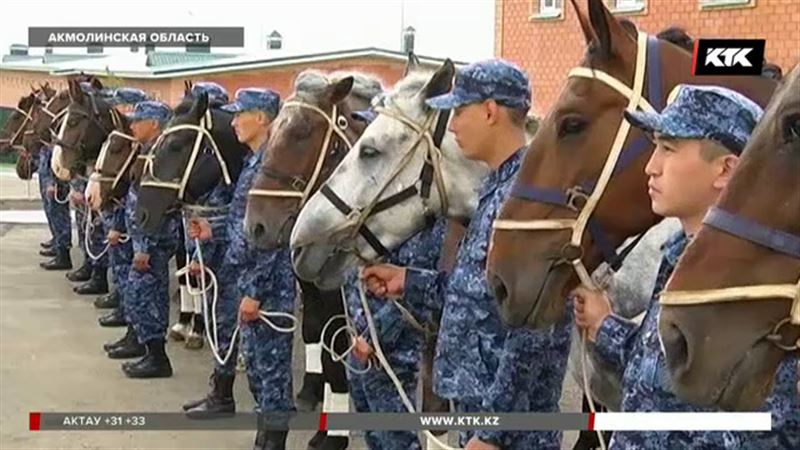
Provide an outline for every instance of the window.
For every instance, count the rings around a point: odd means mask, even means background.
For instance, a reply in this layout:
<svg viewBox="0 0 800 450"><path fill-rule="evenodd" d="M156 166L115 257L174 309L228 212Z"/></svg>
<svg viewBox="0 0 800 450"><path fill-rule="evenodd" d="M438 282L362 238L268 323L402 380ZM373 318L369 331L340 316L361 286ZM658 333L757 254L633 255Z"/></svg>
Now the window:
<svg viewBox="0 0 800 450"><path fill-rule="evenodd" d="M640 14L645 12L645 0L609 0L608 5L611 11L616 14Z"/></svg>
<svg viewBox="0 0 800 450"><path fill-rule="evenodd" d="M560 15L561 11L561 0L540 0L539 15L543 16L556 15Z"/></svg>
<svg viewBox="0 0 800 450"><path fill-rule="evenodd" d="M731 8L744 7L754 5L755 0L700 0L700 5L701 9L709 9L722 8L733 7Z"/></svg>

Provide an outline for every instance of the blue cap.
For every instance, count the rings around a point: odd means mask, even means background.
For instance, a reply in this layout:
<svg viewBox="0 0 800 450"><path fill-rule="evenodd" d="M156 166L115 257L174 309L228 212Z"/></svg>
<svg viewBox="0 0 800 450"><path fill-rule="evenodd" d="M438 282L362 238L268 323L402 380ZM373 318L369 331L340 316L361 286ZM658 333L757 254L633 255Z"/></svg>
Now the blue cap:
<svg viewBox="0 0 800 450"><path fill-rule="evenodd" d="M229 103L229 95L226 89L217 83L213 82L198 82L193 84L191 92L192 97L195 98L202 93L208 93L209 105L212 107L219 107L225 104Z"/></svg>
<svg viewBox="0 0 800 450"><path fill-rule="evenodd" d="M113 91L109 89L105 88L99 90L94 88L90 82L83 81L85 82L80 82L80 87L82 91L87 94L93 94L98 95L98 94L104 98L109 99L113 95Z"/></svg>
<svg viewBox="0 0 800 450"><path fill-rule="evenodd" d="M378 115L376 111L372 109L365 110L355 111L351 113L351 117L355 119L369 124L376 119Z"/></svg>
<svg viewBox="0 0 800 450"><path fill-rule="evenodd" d="M257 110L265 112L272 118L276 117L280 108L280 95L273 90L261 88L241 88L236 91L235 97L235 101L222 107L221 109L229 112L236 113L244 111Z"/></svg>
<svg viewBox="0 0 800 450"><path fill-rule="evenodd" d="M123 87L115 90L113 96L110 100L111 105L118 105L127 104L132 105L149 100L148 95L140 89L128 87Z"/></svg>
<svg viewBox="0 0 800 450"><path fill-rule="evenodd" d="M469 104L482 102L488 100L493 100L502 106L518 109L529 109L531 105L531 93L529 80L527 74L521 69L512 63L498 59L492 59L467 65L458 71L453 90L449 93L428 99L426 103L431 107L437 109L453 109Z"/></svg>
<svg viewBox="0 0 800 450"><path fill-rule="evenodd" d="M164 103L157 101L145 101L136 104L133 113L126 115L131 121L150 120L156 120L163 123L169 120L172 115L171 109Z"/></svg>
<svg viewBox="0 0 800 450"><path fill-rule="evenodd" d="M625 111L625 117L632 125L650 132L656 132L669 137L683 139L708 139L722 145L736 155L741 153L753 130L763 114L762 108L746 97L732 90L716 86L700 86L684 84L677 86L678 92L674 102L670 104L660 113L634 112Z"/></svg>

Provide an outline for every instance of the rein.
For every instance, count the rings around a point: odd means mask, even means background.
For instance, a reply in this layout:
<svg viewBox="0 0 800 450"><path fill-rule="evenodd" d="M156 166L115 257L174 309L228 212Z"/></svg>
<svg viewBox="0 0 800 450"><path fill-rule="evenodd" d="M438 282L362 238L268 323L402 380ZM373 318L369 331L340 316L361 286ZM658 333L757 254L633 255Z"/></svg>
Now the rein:
<svg viewBox="0 0 800 450"><path fill-rule="evenodd" d="M777 323L770 334L765 338L781 349L787 351L794 351L800 349L800 337L791 345L784 344L780 331L785 325L800 326L800 276L796 284L769 284L742 286L715 289L663 291L659 300L662 305L679 306L734 302L739 301L770 300L780 298L792 300L792 305L788 316ZM800 237L759 223L751 219L734 214L719 207L711 207L702 222L710 227L738 238L796 259L800 261Z"/></svg>

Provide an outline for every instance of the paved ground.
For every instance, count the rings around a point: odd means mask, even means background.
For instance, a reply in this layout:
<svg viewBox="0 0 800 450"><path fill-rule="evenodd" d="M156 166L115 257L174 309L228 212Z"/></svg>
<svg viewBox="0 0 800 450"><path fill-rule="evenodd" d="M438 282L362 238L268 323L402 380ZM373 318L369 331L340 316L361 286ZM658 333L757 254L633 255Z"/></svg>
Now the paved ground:
<svg viewBox="0 0 800 450"><path fill-rule="evenodd" d="M191 352L171 342L167 348L176 374L171 378L158 380L129 380L121 373L118 362L107 359L101 347L102 343L117 338L123 329L107 329L97 326L96 319L100 313L91 306L91 298L74 295L62 272L45 272L39 269L38 242L47 237L45 225L0 223L0 449L58 448L101 449L121 448L176 449L251 449L253 432L241 431L203 432L28 432L28 415L29 411L79 411L162 412L177 411L183 401L201 396L206 390L211 357L209 351ZM251 410L253 404L243 373L235 385L239 411ZM580 410L577 386L567 381L561 407L566 411ZM19 189L20 181L0 174L0 198ZM303 356L299 333L295 333L295 380L301 380ZM303 449L312 432L291 432L288 449ZM353 435L352 449L364 449L363 439ZM575 433L565 435L564 448L571 448ZM5 210L9 218L17 215Z"/></svg>

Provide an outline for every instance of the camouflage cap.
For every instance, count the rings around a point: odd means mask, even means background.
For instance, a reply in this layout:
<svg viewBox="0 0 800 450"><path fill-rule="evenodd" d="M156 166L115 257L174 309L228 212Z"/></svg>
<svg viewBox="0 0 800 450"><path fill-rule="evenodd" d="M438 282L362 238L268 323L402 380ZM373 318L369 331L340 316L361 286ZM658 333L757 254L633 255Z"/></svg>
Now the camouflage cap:
<svg viewBox="0 0 800 450"><path fill-rule="evenodd" d="M684 139L708 139L722 145L733 153L739 155L744 148L753 130L763 114L762 108L746 97L732 90L716 86L684 85L677 86L678 92L675 100L660 113L636 112L625 111L624 116L633 126L670 137Z"/></svg>
<svg viewBox="0 0 800 450"><path fill-rule="evenodd" d="M123 87L115 90L110 102L113 105L120 105L125 104L132 105L149 100L148 95L140 89L128 87Z"/></svg>
<svg viewBox="0 0 800 450"><path fill-rule="evenodd" d="M270 89L258 88L241 88L236 91L234 102L223 106L221 109L229 112L236 113L244 111L257 110L265 112L272 118L276 117L280 108L281 101L280 94Z"/></svg>
<svg viewBox="0 0 800 450"><path fill-rule="evenodd" d="M525 72L515 65L507 61L499 59L492 59L471 64L460 69L456 76L454 87L450 93L428 99L426 103L431 107L437 109L454 109L462 106L487 100L493 100L502 106L523 109L529 109L531 105L531 94L529 78Z"/></svg>
<svg viewBox="0 0 800 450"><path fill-rule="evenodd" d="M156 120L163 124L171 118L172 114L172 110L164 103L157 101L145 101L136 104L133 113L126 115L131 121L150 120Z"/></svg>
<svg viewBox="0 0 800 450"><path fill-rule="evenodd" d="M196 97L202 93L208 93L209 105L212 107L219 107L225 104L229 103L229 95L226 89L217 83L213 82L198 82L192 85L191 93L192 97Z"/></svg>

